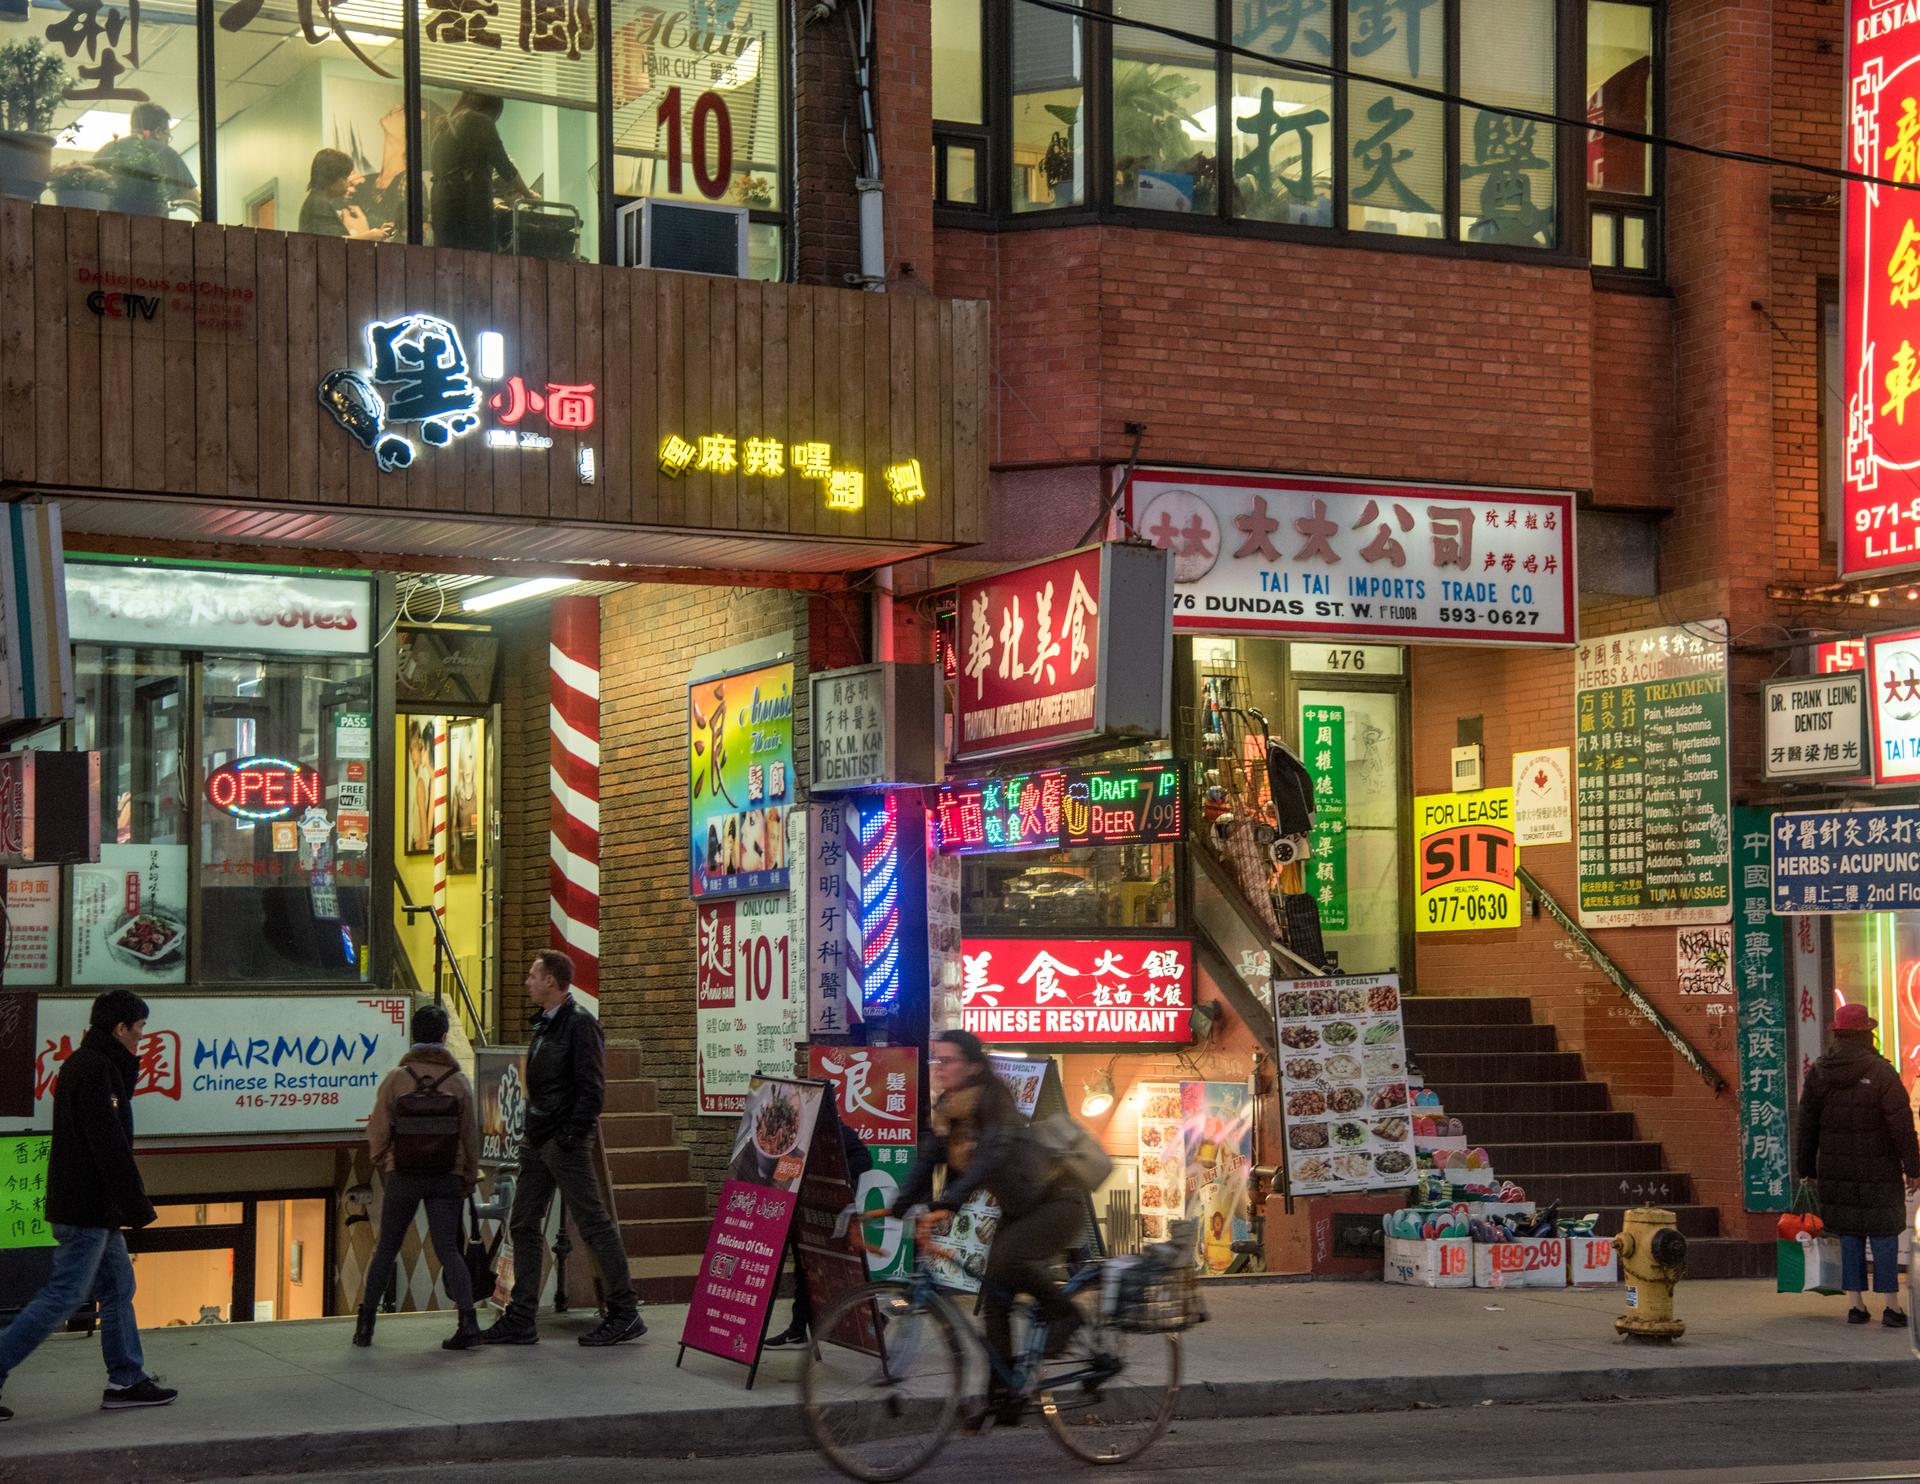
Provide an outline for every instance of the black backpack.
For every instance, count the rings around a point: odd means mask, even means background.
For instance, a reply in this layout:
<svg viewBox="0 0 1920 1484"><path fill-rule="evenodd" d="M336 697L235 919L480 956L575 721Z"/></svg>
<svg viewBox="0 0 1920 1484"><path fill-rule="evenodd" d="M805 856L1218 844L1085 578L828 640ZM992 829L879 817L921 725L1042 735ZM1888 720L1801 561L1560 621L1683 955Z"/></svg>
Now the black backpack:
<svg viewBox="0 0 1920 1484"><path fill-rule="evenodd" d="M430 1081L412 1066L402 1068L414 1078L416 1086L396 1097L391 1150L396 1171L436 1176L452 1173L457 1166L460 1140L460 1101L440 1088L442 1083L459 1069L450 1067Z"/></svg>

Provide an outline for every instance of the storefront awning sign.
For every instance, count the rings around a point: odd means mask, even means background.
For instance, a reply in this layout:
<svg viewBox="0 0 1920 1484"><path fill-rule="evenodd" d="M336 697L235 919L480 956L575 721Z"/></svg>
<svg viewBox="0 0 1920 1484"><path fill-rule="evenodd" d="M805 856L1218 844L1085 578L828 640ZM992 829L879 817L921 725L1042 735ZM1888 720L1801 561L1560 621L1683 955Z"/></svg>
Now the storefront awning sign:
<svg viewBox="0 0 1920 1484"><path fill-rule="evenodd" d="M1779 813L1771 821L1772 910L1779 915L1904 911L1920 908L1920 805L1888 808Z"/></svg>
<svg viewBox="0 0 1920 1484"><path fill-rule="evenodd" d="M364 579L209 569L86 563L68 562L66 584L71 639L76 643L275 653L366 654L372 646L372 585Z"/></svg>
<svg viewBox="0 0 1920 1484"><path fill-rule="evenodd" d="M1872 687L1873 753L1872 776L1876 784L1907 784L1920 780L1920 629L1872 637L1868 640L1868 674Z"/></svg>
<svg viewBox="0 0 1920 1484"><path fill-rule="evenodd" d="M1360 636L1509 645L1567 645L1576 638L1574 503L1571 494L1141 469L1128 483L1127 522L1140 537L1169 552L1174 562L1174 626L1182 632Z"/></svg>
<svg viewBox="0 0 1920 1484"><path fill-rule="evenodd" d="M1767 683L1763 698L1765 725L1765 776L1782 779L1828 776L1857 777L1867 772L1867 736L1866 677L1862 671L1795 678Z"/></svg>
<svg viewBox="0 0 1920 1484"><path fill-rule="evenodd" d="M1139 546L1108 544L960 585L956 620L959 663L955 686L955 758L970 760L1084 745L1104 737L1161 737L1169 729L1171 563L1164 553Z"/></svg>
<svg viewBox="0 0 1920 1484"><path fill-rule="evenodd" d="M1843 185L1841 317L1846 439L1842 464L1841 576L1880 576L1920 567L1920 405L1908 405L1920 382L1920 247L1913 193L1852 181ZM1847 165L1856 172L1901 183L1920 182L1920 83L1912 64L1920 57L1920 10L1911 4L1874 0L1849 0L1846 68Z"/></svg>
<svg viewBox="0 0 1920 1484"><path fill-rule="evenodd" d="M1193 950L1188 940L996 938L965 937L962 942L962 1015L964 1028L993 1044L1185 1045L1191 1038L1189 1023L1193 1002Z"/></svg>

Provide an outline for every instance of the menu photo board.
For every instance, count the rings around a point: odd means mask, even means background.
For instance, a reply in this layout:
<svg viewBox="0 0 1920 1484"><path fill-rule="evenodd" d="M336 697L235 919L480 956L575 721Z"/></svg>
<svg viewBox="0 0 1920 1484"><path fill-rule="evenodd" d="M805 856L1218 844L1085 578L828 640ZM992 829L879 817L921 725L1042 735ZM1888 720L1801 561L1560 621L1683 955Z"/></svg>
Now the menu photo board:
<svg viewBox="0 0 1920 1484"><path fill-rule="evenodd" d="M1417 1181L1400 987L1397 975L1278 981L1273 985L1280 1044L1280 1073L1289 1191L1294 1195L1403 1188Z"/></svg>
<svg viewBox="0 0 1920 1484"><path fill-rule="evenodd" d="M1185 1173L1186 1163L1181 1085L1178 1081L1137 1083L1135 1089L1139 1104L1139 1119L1137 1132L1138 1194L1143 1239L1150 1242L1167 1240L1170 1222L1183 1218L1186 1211Z"/></svg>
<svg viewBox="0 0 1920 1484"><path fill-rule="evenodd" d="M1728 750L1728 655L1725 620L1712 619L1582 641L1575 651L1575 754L1579 919L1582 928L1724 923L1732 912L1732 838Z"/></svg>

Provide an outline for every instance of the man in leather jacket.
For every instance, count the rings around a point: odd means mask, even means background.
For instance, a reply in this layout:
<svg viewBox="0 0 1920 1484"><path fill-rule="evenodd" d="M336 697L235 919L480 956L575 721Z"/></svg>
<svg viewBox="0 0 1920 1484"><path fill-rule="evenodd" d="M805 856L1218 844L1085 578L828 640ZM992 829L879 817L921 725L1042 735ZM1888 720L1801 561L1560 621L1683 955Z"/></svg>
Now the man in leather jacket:
<svg viewBox="0 0 1920 1484"><path fill-rule="evenodd" d="M514 1278L509 1309L483 1336L488 1344L535 1344L546 1217L557 1187L597 1262L606 1288L606 1316L598 1328L578 1340L582 1346L609 1347L646 1333L620 1232L602 1200L593 1159L594 1140L605 1099L604 1041L598 1023L570 995L574 964L565 953L549 950L535 956L525 984L535 1011L526 1062L528 1108L509 1226L513 1242Z"/></svg>

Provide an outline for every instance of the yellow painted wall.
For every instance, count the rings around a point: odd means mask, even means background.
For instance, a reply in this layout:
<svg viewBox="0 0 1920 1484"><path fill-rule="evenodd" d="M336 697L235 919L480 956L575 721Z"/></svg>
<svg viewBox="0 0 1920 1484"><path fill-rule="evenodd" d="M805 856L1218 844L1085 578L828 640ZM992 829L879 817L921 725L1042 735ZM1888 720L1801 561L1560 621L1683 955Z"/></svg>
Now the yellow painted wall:
<svg viewBox="0 0 1920 1484"><path fill-rule="evenodd" d="M474 868L470 874L449 874L445 927L476 1004L485 1005L480 977L484 919L483 894L490 803L486 793L486 720L460 718L471 727L474 740ZM428 718L396 716L396 814L393 834L395 865L412 901L423 906L432 902L433 870L432 853L408 854L409 814L415 782L409 756L409 728ZM411 961L416 980L424 988L431 987L434 962L433 927L423 914L410 928L395 896L395 927ZM431 718L436 729L445 724L446 718ZM453 810L449 810L449 831L454 829Z"/></svg>

